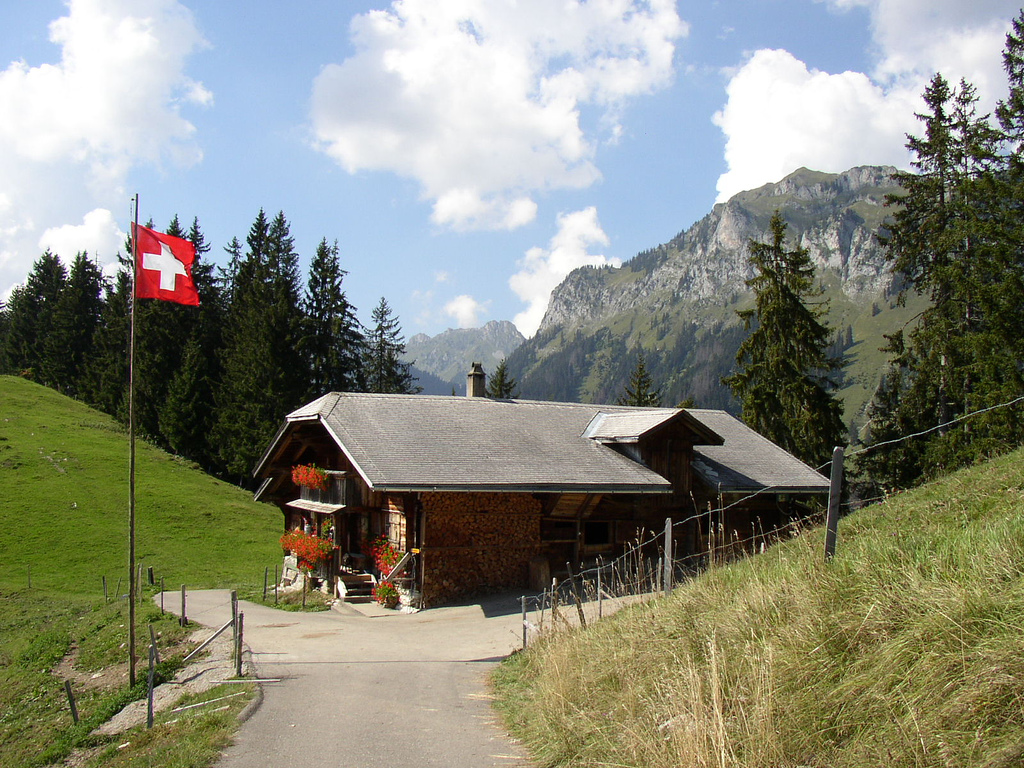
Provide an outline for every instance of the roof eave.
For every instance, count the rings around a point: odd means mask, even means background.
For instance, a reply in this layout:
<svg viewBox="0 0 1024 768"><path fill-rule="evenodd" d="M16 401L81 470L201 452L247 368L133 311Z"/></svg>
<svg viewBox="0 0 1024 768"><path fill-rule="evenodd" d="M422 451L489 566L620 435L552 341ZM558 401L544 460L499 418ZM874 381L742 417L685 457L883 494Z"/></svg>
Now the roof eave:
<svg viewBox="0 0 1024 768"><path fill-rule="evenodd" d="M370 489L375 491L397 493L416 492L475 493L572 493L650 495L661 495L674 493L672 485L639 485L547 484L543 483L531 484L486 484L460 483L446 484L389 482L375 484Z"/></svg>

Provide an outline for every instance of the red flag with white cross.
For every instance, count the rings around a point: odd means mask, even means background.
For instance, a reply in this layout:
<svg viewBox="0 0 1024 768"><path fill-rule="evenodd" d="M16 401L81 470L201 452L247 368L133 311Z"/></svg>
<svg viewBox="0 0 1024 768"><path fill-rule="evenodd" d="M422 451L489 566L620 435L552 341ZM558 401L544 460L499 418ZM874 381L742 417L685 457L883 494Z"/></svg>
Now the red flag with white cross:
<svg viewBox="0 0 1024 768"><path fill-rule="evenodd" d="M135 249L136 255L135 278L135 295L139 298L152 298L194 306L199 306L199 296L192 277L192 270L195 259L195 248L190 241L155 231L143 226L135 225Z"/></svg>

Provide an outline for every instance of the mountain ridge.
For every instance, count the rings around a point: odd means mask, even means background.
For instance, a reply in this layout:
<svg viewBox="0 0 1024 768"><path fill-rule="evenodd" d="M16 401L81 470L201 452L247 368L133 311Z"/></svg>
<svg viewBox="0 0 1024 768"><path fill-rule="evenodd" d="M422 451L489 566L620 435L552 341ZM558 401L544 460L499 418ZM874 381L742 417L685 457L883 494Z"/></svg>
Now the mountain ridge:
<svg viewBox="0 0 1024 768"><path fill-rule="evenodd" d="M746 281L754 275L748 256L748 242L766 238L770 218L777 209L787 223L785 248L798 245L808 250L830 309L828 319L837 336L833 351L848 355L850 362L840 396L846 401L846 419L853 430L864 421L864 411L884 368L883 335L913 319L921 300L911 296L903 308L894 299L901 285L894 279L878 235L889 213L885 199L902 191L892 180L893 167L861 165L837 175L800 168L779 181L737 194L667 242L643 252L618 267L585 267L572 271L554 291L537 334L518 348L509 359L509 368L520 384L524 397L612 403L621 394L642 348L648 369L669 405L691 397L701 407L723 407L735 413L739 408L720 379L733 370L737 349L745 334L736 312L753 302Z"/></svg>

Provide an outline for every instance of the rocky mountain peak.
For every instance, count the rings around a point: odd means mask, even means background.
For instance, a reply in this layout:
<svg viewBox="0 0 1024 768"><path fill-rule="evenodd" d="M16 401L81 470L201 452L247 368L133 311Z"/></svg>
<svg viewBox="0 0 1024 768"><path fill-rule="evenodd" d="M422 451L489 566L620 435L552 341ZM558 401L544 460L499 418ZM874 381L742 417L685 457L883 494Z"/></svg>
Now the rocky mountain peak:
<svg viewBox="0 0 1024 768"><path fill-rule="evenodd" d="M884 292L892 282L876 235L887 214L884 204L886 195L899 192L891 179L894 168L861 166L837 175L800 168L779 182L740 193L713 208L712 212L664 245L639 255L620 267L584 268L572 272L553 294L539 332L590 325L605 317L643 305L653 312L683 307L724 306L748 290L744 282L754 274L748 262L748 242L765 238L771 216L778 209L787 223L787 246L797 244L808 249L823 282L834 282L852 300Z"/></svg>

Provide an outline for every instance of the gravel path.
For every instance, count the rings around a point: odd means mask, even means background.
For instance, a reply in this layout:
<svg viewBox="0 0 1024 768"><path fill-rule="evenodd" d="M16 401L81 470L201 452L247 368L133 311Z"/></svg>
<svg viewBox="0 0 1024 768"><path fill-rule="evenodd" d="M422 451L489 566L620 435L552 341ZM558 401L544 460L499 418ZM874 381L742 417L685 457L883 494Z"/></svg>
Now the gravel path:
<svg viewBox="0 0 1024 768"><path fill-rule="evenodd" d="M239 604L244 616L244 637L259 677L281 681L263 683L263 703L242 726L232 746L226 750L217 768L262 768L275 765L301 765L305 768L378 768L382 765L405 765L423 768L485 768L489 766L528 767L523 750L505 735L491 707L486 678L496 663L521 644L521 618L516 597L505 597L473 605L434 609L413 614L401 614L372 605L350 606L342 604L322 614L286 612L243 601ZM217 628L230 618L230 596L226 590L188 592L188 619Z"/></svg>

